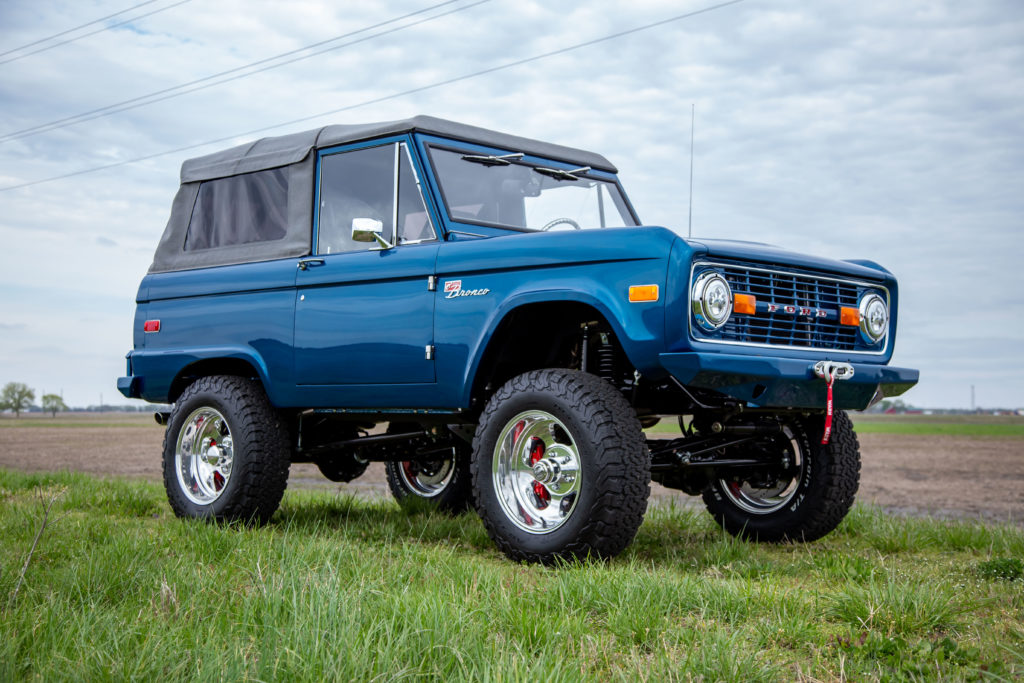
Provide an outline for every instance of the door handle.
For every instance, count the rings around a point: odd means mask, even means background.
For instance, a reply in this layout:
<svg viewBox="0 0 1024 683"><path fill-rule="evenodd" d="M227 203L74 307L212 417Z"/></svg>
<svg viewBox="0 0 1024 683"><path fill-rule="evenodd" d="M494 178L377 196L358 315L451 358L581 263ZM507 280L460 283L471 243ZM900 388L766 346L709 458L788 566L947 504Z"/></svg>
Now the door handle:
<svg viewBox="0 0 1024 683"><path fill-rule="evenodd" d="M306 258L299 260L297 266L299 270L306 270L310 267L321 266L325 263L324 259L320 258Z"/></svg>

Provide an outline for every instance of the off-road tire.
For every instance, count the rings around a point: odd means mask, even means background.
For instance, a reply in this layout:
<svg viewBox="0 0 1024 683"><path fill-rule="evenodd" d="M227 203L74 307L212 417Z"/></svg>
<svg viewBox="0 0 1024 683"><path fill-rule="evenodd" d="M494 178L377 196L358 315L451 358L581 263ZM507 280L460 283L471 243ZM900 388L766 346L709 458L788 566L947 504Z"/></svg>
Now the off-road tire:
<svg viewBox="0 0 1024 683"><path fill-rule="evenodd" d="M165 487L172 510L178 517L199 518L222 522L266 523L278 508L287 484L290 448L286 423L270 403L258 381L236 376L209 376L198 379L185 389L174 405L165 433L163 449L163 471ZM210 407L221 413L230 426L234 453L231 474L217 499L206 505L197 504L185 495L175 469L175 455L179 434L187 417L202 407Z"/></svg>
<svg viewBox="0 0 1024 683"><path fill-rule="evenodd" d="M611 558L627 547L634 537L643 520L650 491L650 460L639 421L630 405L616 389L598 377L574 370L548 369L528 372L510 380L491 397L481 417L475 436L471 467L475 505L488 533L503 553L513 560L544 563L566 560ZM499 436L517 415L530 410L545 411L565 425L578 450L580 469L579 489L573 508L560 526L549 532L531 534L515 524L499 502L493 470Z"/></svg>
<svg viewBox="0 0 1024 683"><path fill-rule="evenodd" d="M845 411L837 411L834 415L831 436L827 446L820 443L823 427L823 417L804 418L790 424L795 436L801 440L807 459L796 493L791 502L784 507L768 514L753 514L738 507L722 489L721 481L717 479L703 492L703 499L708 510L723 528L734 536L765 542L804 542L818 539L834 530L850 510L859 486L860 462L859 444L851 420Z"/></svg>
<svg viewBox="0 0 1024 683"><path fill-rule="evenodd" d="M441 511L454 515L460 514L472 505L472 494L470 470L470 448L456 446L456 455L441 460L443 467L452 467L451 477L441 489L428 495L425 491L410 486L407 481L408 473L403 477L402 469L407 464L400 461L388 461L385 466L387 483L394 498L401 503L409 499L418 499L435 506ZM415 463L410 463L415 468Z"/></svg>

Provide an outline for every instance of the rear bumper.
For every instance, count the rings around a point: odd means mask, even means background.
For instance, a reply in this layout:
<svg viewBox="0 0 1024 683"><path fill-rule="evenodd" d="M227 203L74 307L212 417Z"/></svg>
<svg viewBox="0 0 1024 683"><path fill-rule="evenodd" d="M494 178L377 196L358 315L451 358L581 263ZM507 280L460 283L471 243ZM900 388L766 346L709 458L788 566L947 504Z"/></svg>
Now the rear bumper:
<svg viewBox="0 0 1024 683"><path fill-rule="evenodd" d="M142 377L134 375L132 359L135 351L130 351L125 355L126 363L126 370L127 376L117 378L117 388L120 393L127 398L141 398L141 393L143 385Z"/></svg>
<svg viewBox="0 0 1024 683"><path fill-rule="evenodd" d="M826 382L815 376L813 368L817 360L711 353L660 353L659 362L673 377L686 386L713 390L760 407L784 407L821 409L825 407L827 391ZM853 378L834 383L834 406L839 409L862 410L885 397L900 395L916 384L919 378L918 370L863 363L851 363L855 371Z"/></svg>
<svg viewBox="0 0 1024 683"><path fill-rule="evenodd" d="M119 377L117 380L117 388L119 392L127 398L141 398L141 394L142 378L140 377L128 376L130 377Z"/></svg>

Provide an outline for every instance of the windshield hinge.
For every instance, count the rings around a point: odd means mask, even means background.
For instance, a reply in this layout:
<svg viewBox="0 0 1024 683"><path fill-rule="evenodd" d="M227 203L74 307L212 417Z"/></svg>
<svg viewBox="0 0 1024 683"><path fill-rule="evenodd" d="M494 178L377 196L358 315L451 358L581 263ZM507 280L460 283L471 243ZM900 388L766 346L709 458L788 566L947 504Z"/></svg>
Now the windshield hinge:
<svg viewBox="0 0 1024 683"><path fill-rule="evenodd" d="M535 172L557 179L575 181L581 179L575 174L586 173L592 170L590 166L585 166L569 170L551 168L538 166L532 168Z"/></svg>
<svg viewBox="0 0 1024 683"><path fill-rule="evenodd" d="M488 166L495 166L499 165L504 166L510 165L512 160L518 160L523 158L524 154L520 152L501 155L462 155L461 160L482 164Z"/></svg>

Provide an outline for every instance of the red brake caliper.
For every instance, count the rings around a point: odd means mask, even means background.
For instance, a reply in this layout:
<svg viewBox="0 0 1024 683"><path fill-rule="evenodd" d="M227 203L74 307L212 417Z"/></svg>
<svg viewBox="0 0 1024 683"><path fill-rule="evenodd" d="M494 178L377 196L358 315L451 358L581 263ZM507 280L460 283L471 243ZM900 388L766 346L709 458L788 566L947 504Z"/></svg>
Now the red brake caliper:
<svg viewBox="0 0 1024 683"><path fill-rule="evenodd" d="M215 471L213 475L213 480L217 491L219 491L223 488L225 481L224 477L219 471ZM210 446L216 446L217 444L216 440L211 440Z"/></svg>
<svg viewBox="0 0 1024 683"><path fill-rule="evenodd" d="M536 505L538 509L543 509L547 507L550 501L550 493L544 485L538 481L534 481L532 485ZM544 455L545 449L544 443L540 438L534 437L531 442L529 460L531 466L534 465L542 459Z"/></svg>

